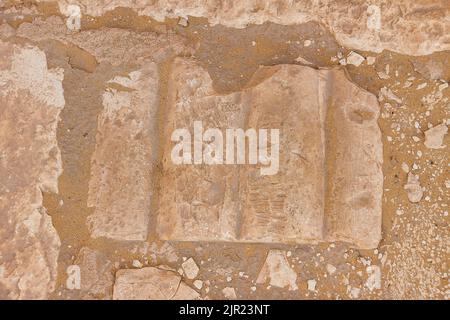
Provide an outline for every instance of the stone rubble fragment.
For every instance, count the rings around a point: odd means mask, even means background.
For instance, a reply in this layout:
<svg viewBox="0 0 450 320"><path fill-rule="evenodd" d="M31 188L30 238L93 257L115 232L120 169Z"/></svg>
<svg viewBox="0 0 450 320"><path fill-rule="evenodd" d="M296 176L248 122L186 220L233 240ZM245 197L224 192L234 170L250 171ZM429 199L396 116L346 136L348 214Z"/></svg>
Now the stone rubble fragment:
<svg viewBox="0 0 450 320"><path fill-rule="evenodd" d="M61 12L65 15L67 16L66 24L67 28L71 31L76 31L80 30L81 26L81 16L82 16L80 7L78 5L70 4L66 6L60 6Z"/></svg>
<svg viewBox="0 0 450 320"><path fill-rule="evenodd" d="M194 286L199 290L201 290L203 286L203 281L201 280L195 280L193 283Z"/></svg>
<svg viewBox="0 0 450 320"><path fill-rule="evenodd" d="M57 142L57 127L60 113L65 104L62 82L64 70L57 68L49 70L45 53L33 45L18 45L0 41L0 213L1 217L0 240L0 299L47 299L54 289L57 276L57 262L60 246L60 239L43 204L43 192L58 193L58 178L62 172L61 157Z"/></svg>
<svg viewBox="0 0 450 320"><path fill-rule="evenodd" d="M80 267L77 265L68 265L66 269L66 288L69 290L80 290L81 286L81 284Z"/></svg>
<svg viewBox="0 0 450 320"><path fill-rule="evenodd" d="M235 290L233 287L225 287L222 291L223 294L226 299L232 300L236 300L237 298Z"/></svg>
<svg viewBox="0 0 450 320"><path fill-rule="evenodd" d="M421 186L419 181L419 177L410 172L408 175L407 182L404 187L404 188L407 192L408 200L414 203L418 202L422 199L423 195L423 190Z"/></svg>
<svg viewBox="0 0 450 320"><path fill-rule="evenodd" d="M401 167L402 169L405 173L409 173L410 170L408 164L406 163L402 163Z"/></svg>
<svg viewBox="0 0 450 320"><path fill-rule="evenodd" d="M359 298L361 290L360 288L350 287L349 289L348 287L349 295L352 299L356 299Z"/></svg>
<svg viewBox="0 0 450 320"><path fill-rule="evenodd" d="M197 277L199 270L199 269L193 258L190 258L188 259L182 263L182 267L185 275L188 279L193 279Z"/></svg>
<svg viewBox="0 0 450 320"><path fill-rule="evenodd" d="M191 300L200 298L198 292L191 288L181 280L181 276L175 272L154 267L148 267L140 269L122 269L117 271L113 292L113 300Z"/></svg>
<svg viewBox="0 0 450 320"><path fill-rule="evenodd" d="M367 63L368 65L372 65L376 62L376 58L372 56L368 56L367 59Z"/></svg>
<svg viewBox="0 0 450 320"><path fill-rule="evenodd" d="M296 58L295 61L300 63L304 65L312 66L314 64L312 63L301 56L300 56Z"/></svg>
<svg viewBox="0 0 450 320"><path fill-rule="evenodd" d="M365 60L365 58L357 53L353 51L351 51L347 57L346 60L347 64L350 64L356 66L360 66Z"/></svg>
<svg viewBox="0 0 450 320"><path fill-rule="evenodd" d="M180 17L178 21L178 25L180 25L184 27L187 27L188 25L188 20L186 18L182 17Z"/></svg>
<svg viewBox="0 0 450 320"><path fill-rule="evenodd" d="M368 275L368 277L365 283L365 286L371 291L382 288L381 287L381 271L380 267L375 265L370 265L372 266L367 266L366 271Z"/></svg>
<svg viewBox="0 0 450 320"><path fill-rule="evenodd" d="M336 268L336 267L330 264L327 264L326 267L327 272L331 275L335 273L337 269Z"/></svg>
<svg viewBox="0 0 450 320"><path fill-rule="evenodd" d="M434 149L441 149L446 147L442 145L444 138L444 136L448 133L448 129L447 124L443 123L441 124L436 126L425 131L425 139L424 143L427 148Z"/></svg>
<svg viewBox="0 0 450 320"><path fill-rule="evenodd" d="M307 287L308 291L314 292L316 291L316 287L317 281L315 279L311 279L307 281Z"/></svg>
<svg viewBox="0 0 450 320"><path fill-rule="evenodd" d="M399 104L403 103L402 102L401 98L400 98L392 92L392 90L386 87L382 87L380 90L379 96L379 100L381 101L388 100L392 100L398 103Z"/></svg>
<svg viewBox="0 0 450 320"><path fill-rule="evenodd" d="M298 288L296 281L297 281L297 275L295 271L291 268L287 259L284 251L278 250L269 250L266 260L258 276L256 283L259 284L263 284L268 282L271 286L282 288L286 288L289 290L297 290Z"/></svg>

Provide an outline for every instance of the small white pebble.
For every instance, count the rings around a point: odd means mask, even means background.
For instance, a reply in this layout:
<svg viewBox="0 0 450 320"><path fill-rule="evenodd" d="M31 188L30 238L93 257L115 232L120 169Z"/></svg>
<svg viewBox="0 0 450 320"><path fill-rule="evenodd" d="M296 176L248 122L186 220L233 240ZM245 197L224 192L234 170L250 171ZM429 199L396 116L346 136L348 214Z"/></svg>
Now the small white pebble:
<svg viewBox="0 0 450 320"><path fill-rule="evenodd" d="M316 288L317 281L313 279L309 280L307 282L308 289L309 291L313 291L314 292Z"/></svg>

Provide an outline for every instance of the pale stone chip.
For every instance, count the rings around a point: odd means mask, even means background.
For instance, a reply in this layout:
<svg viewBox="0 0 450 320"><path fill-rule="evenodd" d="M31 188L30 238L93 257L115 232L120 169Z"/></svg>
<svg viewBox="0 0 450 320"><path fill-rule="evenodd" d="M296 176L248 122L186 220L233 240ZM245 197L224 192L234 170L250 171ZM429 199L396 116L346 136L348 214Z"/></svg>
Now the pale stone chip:
<svg viewBox="0 0 450 320"><path fill-rule="evenodd" d="M317 281L315 279L311 279L307 281L307 285L308 291L316 292L314 291L316 291L316 287Z"/></svg>
<svg viewBox="0 0 450 320"><path fill-rule="evenodd" d="M368 65L372 65L376 62L376 58L371 56L367 57L367 63Z"/></svg>
<svg viewBox="0 0 450 320"><path fill-rule="evenodd" d="M336 267L330 264L328 264L327 263L326 268L327 271L330 275L335 273L337 269L336 268Z"/></svg>
<svg viewBox="0 0 450 320"><path fill-rule="evenodd" d="M138 70L131 72L128 77L116 77L109 82L111 87L103 95L103 104L104 108L98 119L98 125L95 150L92 156L91 175L89 185L88 206L95 208L94 213L88 217L88 224L93 238L103 237L120 240L145 240L147 236L149 214L153 190L152 189L153 154L156 147L152 139L155 134L156 115L158 104L158 85L159 80L156 63L147 63Z"/></svg>
<svg viewBox="0 0 450 320"><path fill-rule="evenodd" d="M404 188L407 192L408 197L409 201L413 202L414 203L418 202L422 199L423 195L423 190L420 184L419 177L410 172L408 175L407 182L404 187Z"/></svg>
<svg viewBox="0 0 450 320"><path fill-rule="evenodd" d="M434 149L440 149L445 147L442 145L444 138L444 137L448 132L448 128L446 124L441 124L425 131L425 141L424 143L427 148Z"/></svg>
<svg viewBox="0 0 450 320"><path fill-rule="evenodd" d="M190 300L199 298L199 294L193 289L181 281L181 276L174 272L153 267L148 267L140 269L122 269L117 271L114 285L113 296L113 300L155 300L186 299Z"/></svg>
<svg viewBox="0 0 450 320"><path fill-rule="evenodd" d="M201 280L195 280L193 283L196 288L200 290L201 288L202 290L203 285L203 281Z"/></svg>
<svg viewBox="0 0 450 320"><path fill-rule="evenodd" d="M184 27L187 27L188 25L188 20L186 18L182 17L180 17L178 21L178 25L180 25Z"/></svg>
<svg viewBox="0 0 450 320"><path fill-rule="evenodd" d="M176 293L172 298L172 300L196 300L200 299L200 294L185 283L184 282L180 282L180 284Z"/></svg>
<svg viewBox="0 0 450 320"><path fill-rule="evenodd" d="M382 288L381 287L381 271L380 267L375 265L371 265L366 268L366 271L368 275L368 277L365 283L365 286L371 291Z"/></svg>
<svg viewBox="0 0 450 320"><path fill-rule="evenodd" d="M379 96L379 100L382 101L385 99L390 100L392 100L400 104L402 103L402 99L401 99L396 95L392 92L392 90L386 87L382 87L380 90Z"/></svg>
<svg viewBox="0 0 450 320"><path fill-rule="evenodd" d="M63 69L48 69L45 53L36 47L29 45L25 46L11 44L0 40L0 200L1 225L0 236L0 265L2 269L0 280L0 299L47 299L55 287L57 275L57 262L60 246L60 240L50 217L43 206L42 191L58 193L58 178L62 171L60 151L57 144L57 127L59 115L65 104L62 82L63 76Z"/></svg>
<svg viewBox="0 0 450 320"><path fill-rule="evenodd" d="M404 172L407 173L408 173L410 169L409 168L408 164L404 163L402 163L401 167Z"/></svg>
<svg viewBox="0 0 450 320"><path fill-rule="evenodd" d="M357 53L353 51L351 51L347 57L346 60L347 64L350 64L356 66L360 66L365 60L365 58Z"/></svg>
<svg viewBox="0 0 450 320"><path fill-rule="evenodd" d="M305 65L313 65L313 63L312 63L301 56L300 56L296 58L295 61Z"/></svg>
<svg viewBox="0 0 450 320"><path fill-rule="evenodd" d="M232 300L236 300L237 298L235 291L235 289L231 287L225 287L222 291L223 294L226 299Z"/></svg>
<svg viewBox="0 0 450 320"><path fill-rule="evenodd" d="M182 266L184 273L188 279L193 279L198 275L199 269L193 258L189 258L189 259L182 263Z"/></svg>
<svg viewBox="0 0 450 320"><path fill-rule="evenodd" d="M349 295L352 299L356 299L359 298L361 290L360 288L349 288Z"/></svg>
<svg viewBox="0 0 450 320"><path fill-rule="evenodd" d="M270 250L268 254L265 262L258 276L256 283L261 284L268 283L272 286L282 288L287 288L290 290L297 290L298 288L296 283L297 279L297 275L293 269L290 266L287 260L285 252L280 250Z"/></svg>
<svg viewBox="0 0 450 320"><path fill-rule="evenodd" d="M136 268L142 268L143 265L142 264L139 260L133 260L132 262L132 266Z"/></svg>

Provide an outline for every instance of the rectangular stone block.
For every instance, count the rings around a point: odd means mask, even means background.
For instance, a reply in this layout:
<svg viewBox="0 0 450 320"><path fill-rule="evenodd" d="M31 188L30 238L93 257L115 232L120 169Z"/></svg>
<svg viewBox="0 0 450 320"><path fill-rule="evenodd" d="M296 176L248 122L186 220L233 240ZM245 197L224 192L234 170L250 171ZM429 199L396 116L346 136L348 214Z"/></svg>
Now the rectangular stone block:
<svg viewBox="0 0 450 320"><path fill-rule="evenodd" d="M57 126L60 114L65 105L63 85L64 71L59 68L48 68L46 54L37 47L29 44L17 44L0 40L0 218L0 299L48 299L50 294L55 288L57 277L57 262L61 244L57 231L53 226L52 219L43 206L43 192L58 193L58 179L62 171L61 155L57 139Z"/></svg>
<svg viewBox="0 0 450 320"><path fill-rule="evenodd" d="M381 237L382 154L381 135L377 123L379 105L375 97L351 83L341 70L316 70L308 67L289 65L261 68L254 76L248 87L241 91L228 94L219 94L214 90L208 73L190 60L176 58L169 81L169 98L164 143L161 189L157 227L158 234L162 239L186 241L190 240L296 243L316 243L322 241L345 241L359 247L375 247ZM280 129L278 173L271 175L260 175L264 164L244 164L206 164L199 159L192 158L193 164L174 164L171 158L174 145L171 134L177 129L187 128L195 141L196 137L193 127L196 121L201 121L203 132L209 128L217 128L223 132L228 128L256 129ZM208 149L207 141L192 142L192 150L197 143Z"/></svg>
<svg viewBox="0 0 450 320"><path fill-rule="evenodd" d="M155 130L158 102L159 80L156 63L147 63L138 70L131 72L128 77L116 77L108 82L110 86L103 95L103 104L104 108L98 118L98 125L96 139L96 146L91 161L91 178L89 183L88 206L94 207L94 213L88 217L88 225L93 238L103 237L119 240L146 240L148 231L148 224L152 195L152 177L157 134Z"/></svg>

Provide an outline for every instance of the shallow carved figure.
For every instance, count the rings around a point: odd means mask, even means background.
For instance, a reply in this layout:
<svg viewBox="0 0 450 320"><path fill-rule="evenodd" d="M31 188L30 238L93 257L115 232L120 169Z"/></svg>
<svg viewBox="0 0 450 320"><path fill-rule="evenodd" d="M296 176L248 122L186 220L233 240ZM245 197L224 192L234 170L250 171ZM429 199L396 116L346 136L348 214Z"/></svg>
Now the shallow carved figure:
<svg viewBox="0 0 450 320"><path fill-rule="evenodd" d="M341 70L315 70L308 67L289 65L261 68L254 76L248 87L241 91L225 95L217 94L212 87L210 78L206 71L190 60L176 59L169 82L169 107L164 145L162 188L166 190L161 196L157 228L161 238L171 240L183 240L316 243L320 241L345 241L362 248L375 248L381 237L382 152L381 135L377 122L379 109L376 97L352 84ZM280 130L280 171L274 175L261 176L258 165L174 165L170 158L172 145L170 134L174 129L186 127L199 119L205 128L276 128Z"/></svg>

